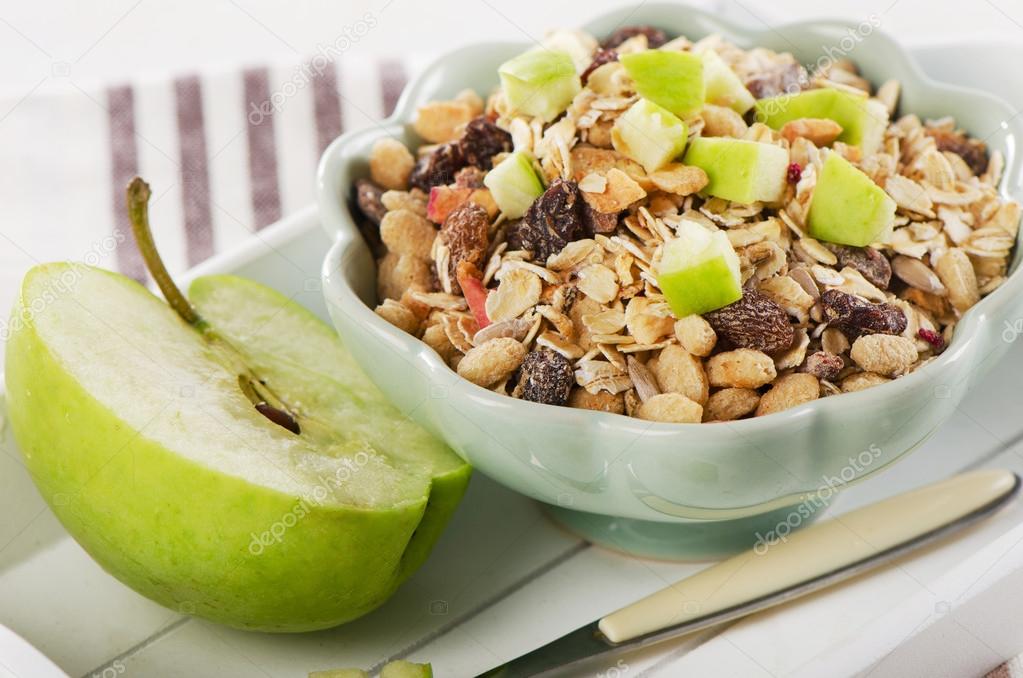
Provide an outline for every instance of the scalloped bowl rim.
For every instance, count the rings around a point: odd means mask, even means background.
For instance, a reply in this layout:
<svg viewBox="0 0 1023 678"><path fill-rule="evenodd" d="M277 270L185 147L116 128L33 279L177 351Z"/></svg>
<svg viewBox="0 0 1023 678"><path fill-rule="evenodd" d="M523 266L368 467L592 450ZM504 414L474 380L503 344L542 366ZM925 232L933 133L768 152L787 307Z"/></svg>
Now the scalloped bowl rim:
<svg viewBox="0 0 1023 678"><path fill-rule="evenodd" d="M822 398L770 415L712 424L681 424L653 422L606 412L573 410L573 416L582 416L588 425L614 427L619 430L645 435L712 434L714 429L737 428L739 432L754 434L764 430L790 425L817 412L837 411L842 408L855 409L855 405L872 398L894 398L921 385L951 362L955 361L979 339L978 331L989 313L1005 303L1013 295L1023 294L1023 276L1018 265L998 289L983 298L959 320L953 339L943 353L910 374L864 390ZM334 262L345 257L361 236L345 204L336 200L335 187L327 184L331 157L355 138L381 131L388 133L404 129L414 112L413 103L432 75L446 63L483 48L525 46L523 41L503 41L485 44L476 43L447 52L435 60L405 87L391 115L375 126L343 134L323 152L317 175L318 202L325 229L335 241L324 262L323 281L334 280ZM365 304L347 283L330 286L346 303L346 312L358 314L358 318L391 343L400 345L410 361L416 361L433 375L457 375L434 350L420 340L388 323ZM464 392L464 396L506 408L511 400L534 425L563 416L562 408L509 398L460 378L444 385ZM913 57L888 34L878 30L879 38L889 42L920 85L935 91L952 92L996 105L1008 112L1014 110L1006 101L983 90L940 82L926 75ZM730 20L713 17L714 21L752 39L772 31L828 28L847 29L851 24L830 20L802 20L760 30L740 25ZM1004 151L1005 163L999 195L1019 201L1022 197L1006 190L1007 179L1020 162L1014 147ZM678 9L679 5L651 3L647 9ZM588 22L583 28L606 20L618 12L611 12ZM711 16L694 7L685 9Z"/></svg>

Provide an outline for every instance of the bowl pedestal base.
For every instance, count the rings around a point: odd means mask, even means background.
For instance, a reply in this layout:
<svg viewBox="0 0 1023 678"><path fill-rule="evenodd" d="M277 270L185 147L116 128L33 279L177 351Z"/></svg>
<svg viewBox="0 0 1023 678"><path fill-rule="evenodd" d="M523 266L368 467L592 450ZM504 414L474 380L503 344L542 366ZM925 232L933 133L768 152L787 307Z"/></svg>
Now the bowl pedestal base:
<svg viewBox="0 0 1023 678"><path fill-rule="evenodd" d="M827 506L814 507L804 504L784 507L749 517L717 521L661 522L631 519L573 510L551 505L543 505L544 510L553 521L570 532L594 544L629 556L674 561L698 561L717 560L753 547L769 546L772 541L781 541L788 534L811 523L819 517Z"/></svg>

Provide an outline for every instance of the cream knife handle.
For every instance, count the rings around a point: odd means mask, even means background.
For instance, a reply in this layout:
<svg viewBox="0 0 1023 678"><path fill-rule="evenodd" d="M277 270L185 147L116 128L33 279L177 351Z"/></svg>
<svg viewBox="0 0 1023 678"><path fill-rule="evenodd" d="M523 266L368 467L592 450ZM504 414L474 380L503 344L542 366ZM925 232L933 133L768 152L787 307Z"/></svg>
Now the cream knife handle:
<svg viewBox="0 0 1023 678"><path fill-rule="evenodd" d="M736 555L600 619L598 628L608 641L615 644L707 620L707 626L763 609L819 588L814 583L832 583L884 561L884 555L900 556L900 548L916 544L922 539L936 539L945 534L946 529L972 518L977 520L991 513L1018 490L1019 479L1010 471L984 470L967 473L884 500L793 533L786 540Z"/></svg>

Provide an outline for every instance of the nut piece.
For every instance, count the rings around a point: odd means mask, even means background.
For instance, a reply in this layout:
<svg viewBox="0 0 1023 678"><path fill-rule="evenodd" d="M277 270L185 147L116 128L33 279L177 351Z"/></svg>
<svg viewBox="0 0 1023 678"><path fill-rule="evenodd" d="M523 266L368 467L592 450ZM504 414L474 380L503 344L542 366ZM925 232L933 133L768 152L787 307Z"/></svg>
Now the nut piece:
<svg viewBox="0 0 1023 678"><path fill-rule="evenodd" d="M709 398L704 411L704 422L721 421L729 421L741 418L754 411L759 404L760 396L756 390L745 388L725 388L714 393Z"/></svg>
<svg viewBox="0 0 1023 678"><path fill-rule="evenodd" d="M686 396L691 400L701 405L706 404L709 393L709 386L706 374L699 358L695 357L679 346L672 344L663 349L651 369L662 391L680 393Z"/></svg>
<svg viewBox="0 0 1023 678"><path fill-rule="evenodd" d="M400 255L407 255L426 260L430 258L432 248L437 232L431 222L409 210L400 209L387 212L380 224L380 232L381 238L390 252Z"/></svg>
<svg viewBox="0 0 1023 678"><path fill-rule="evenodd" d="M386 189L403 190L408 188L411 174L415 165L415 159L412 154L404 144L390 137L384 137L377 141L372 148L369 159L370 172L372 180L379 185Z"/></svg>
<svg viewBox="0 0 1023 678"><path fill-rule="evenodd" d="M979 301L980 296L975 272L968 256L961 248L949 248L937 261L934 267L936 272L948 291L948 297L954 308L961 313L967 310Z"/></svg>
<svg viewBox="0 0 1023 678"><path fill-rule="evenodd" d="M717 337L713 329L705 319L698 315L691 315L680 319L675 323L674 328L675 335L682 347L691 354L702 357L708 356L712 351L717 341Z"/></svg>
<svg viewBox="0 0 1023 678"><path fill-rule="evenodd" d="M673 423L700 423L702 419L703 408L697 403L678 393L665 393L654 396L640 405L636 413L638 418L650 421Z"/></svg>
<svg viewBox="0 0 1023 678"><path fill-rule="evenodd" d="M849 355L855 363L865 371L891 377L903 374L918 358L918 352L914 341L903 336L876 334L860 337L854 342Z"/></svg>
<svg viewBox="0 0 1023 678"><path fill-rule="evenodd" d="M419 107L413 125L416 132L427 141L431 143L442 143L456 140L459 128L469 122L474 116L474 109L468 102L454 100L452 101L436 101L428 103Z"/></svg>
<svg viewBox="0 0 1023 678"><path fill-rule="evenodd" d="M525 347L513 338L498 338L486 342L469 350L458 364L457 373L464 378L480 386L487 388L509 377L521 364L527 352Z"/></svg>
<svg viewBox="0 0 1023 678"><path fill-rule="evenodd" d="M457 355L462 355L449 339L442 323L438 322L426 328L422 337L422 341L435 350L446 363L450 364L451 360Z"/></svg>
<svg viewBox="0 0 1023 678"><path fill-rule="evenodd" d="M391 324L407 333L414 335L418 333L420 322L414 313L408 308L399 302L392 299L387 299L375 309L375 313L382 317Z"/></svg>
<svg viewBox="0 0 1023 678"><path fill-rule="evenodd" d="M818 379L811 374L795 372L785 375L779 378L768 392L762 396L756 411L756 416L762 416L781 411L818 398L820 389Z"/></svg>
<svg viewBox="0 0 1023 678"><path fill-rule="evenodd" d="M763 352L745 348L741 348L731 351L723 352L712 357L707 361L706 372L711 386L721 387L758 388L772 381L777 375L773 359Z"/></svg>
<svg viewBox="0 0 1023 678"><path fill-rule="evenodd" d="M624 396L622 393L614 394L604 391L599 391L593 395L583 388L576 387L572 390L567 404L571 407L620 414L625 412Z"/></svg>
<svg viewBox="0 0 1023 678"><path fill-rule="evenodd" d="M660 190L682 196L692 195L700 191L709 183L709 179L705 171L698 167L685 165L678 163L671 163L648 175L649 180Z"/></svg>
<svg viewBox="0 0 1023 678"><path fill-rule="evenodd" d="M823 147L828 146L834 142L842 132L842 126L830 119L810 118L801 118L784 124L780 131L780 135L791 143L797 138L801 137L811 141L816 147Z"/></svg>
<svg viewBox="0 0 1023 678"><path fill-rule="evenodd" d="M843 392L849 393L858 391L891 381L889 378L876 374L868 372L859 372L851 375L842 380L840 385Z"/></svg>

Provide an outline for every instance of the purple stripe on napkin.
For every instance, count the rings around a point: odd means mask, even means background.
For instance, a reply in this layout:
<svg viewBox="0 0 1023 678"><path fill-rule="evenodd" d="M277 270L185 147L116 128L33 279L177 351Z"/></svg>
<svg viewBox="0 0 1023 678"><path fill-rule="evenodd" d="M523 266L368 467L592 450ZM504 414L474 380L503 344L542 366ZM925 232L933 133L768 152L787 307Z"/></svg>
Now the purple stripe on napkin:
<svg viewBox="0 0 1023 678"><path fill-rule="evenodd" d="M407 74L403 65L400 61L390 60L385 60L380 62L379 70L383 112L384 117L390 116L394 110L401 93L407 82Z"/></svg>
<svg viewBox="0 0 1023 678"><path fill-rule="evenodd" d="M192 75L175 80L176 111L181 165L180 170L187 259L189 266L193 266L211 256L214 250L207 150L202 100L202 89L199 77Z"/></svg>
<svg viewBox="0 0 1023 678"><path fill-rule="evenodd" d="M329 62L326 67L316 73L312 79L313 87L313 98L318 150L321 154L333 140L340 135L343 127L343 121L336 66L334 62Z"/></svg>
<svg viewBox="0 0 1023 678"><path fill-rule="evenodd" d="M107 92L107 106L111 161L111 194L115 234L121 234L115 247L117 266L121 272L141 282L146 280L145 266L136 246L127 212L125 191L129 182L138 172L138 158L135 123L134 91L130 85L111 87Z"/></svg>
<svg viewBox="0 0 1023 678"><path fill-rule="evenodd" d="M272 101L269 86L269 76L267 68L257 68L244 71L244 108L246 113L250 184L252 193L251 198L255 229L261 229L281 218L281 204L278 179L278 170Z"/></svg>

